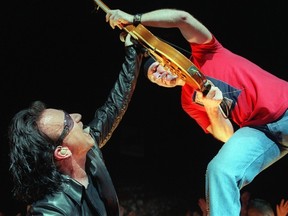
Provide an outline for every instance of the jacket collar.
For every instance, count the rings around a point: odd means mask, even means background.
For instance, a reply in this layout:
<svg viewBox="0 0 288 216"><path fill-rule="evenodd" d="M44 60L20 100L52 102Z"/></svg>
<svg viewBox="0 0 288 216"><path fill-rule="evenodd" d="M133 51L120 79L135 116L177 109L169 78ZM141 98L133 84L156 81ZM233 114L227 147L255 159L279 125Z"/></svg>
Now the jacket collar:
<svg viewBox="0 0 288 216"><path fill-rule="evenodd" d="M66 193L70 198L74 200L80 205L81 205L81 202L85 188L85 187L75 180L70 177L66 175L63 175L63 176L65 180L68 184L63 183L63 189L64 193Z"/></svg>

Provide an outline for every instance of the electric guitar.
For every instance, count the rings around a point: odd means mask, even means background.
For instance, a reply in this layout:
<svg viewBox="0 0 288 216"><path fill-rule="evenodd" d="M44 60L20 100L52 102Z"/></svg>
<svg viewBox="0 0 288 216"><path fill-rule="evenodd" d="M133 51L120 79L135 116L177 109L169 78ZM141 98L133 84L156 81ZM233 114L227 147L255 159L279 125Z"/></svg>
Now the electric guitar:
<svg viewBox="0 0 288 216"><path fill-rule="evenodd" d="M162 41L141 24L135 26L131 24L126 26L118 25L118 29L119 28L129 34L137 41L146 49L148 54L161 64L163 67L168 69L179 77L196 90L201 91L205 95L210 91L211 85L203 73L184 55L176 49L168 44ZM220 105L220 109L224 117L228 117L229 113L229 108L227 104L224 99L223 99ZM108 6L104 4L101 0L94 0L99 7L106 13L110 10Z"/></svg>

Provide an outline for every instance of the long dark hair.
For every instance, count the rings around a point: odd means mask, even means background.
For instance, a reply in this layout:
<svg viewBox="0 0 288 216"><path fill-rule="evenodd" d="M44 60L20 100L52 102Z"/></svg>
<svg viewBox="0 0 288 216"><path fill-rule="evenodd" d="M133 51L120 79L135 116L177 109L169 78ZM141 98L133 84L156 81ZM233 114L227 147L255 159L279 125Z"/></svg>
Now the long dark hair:
<svg viewBox="0 0 288 216"><path fill-rule="evenodd" d="M12 192L15 198L28 204L42 198L46 195L59 191L63 180L60 172L58 171L57 166L54 161L54 156L55 142L39 130L37 123L46 107L44 103L40 101L34 101L29 108L20 111L12 118L9 128L8 133L10 148L10 171L14 185Z"/></svg>

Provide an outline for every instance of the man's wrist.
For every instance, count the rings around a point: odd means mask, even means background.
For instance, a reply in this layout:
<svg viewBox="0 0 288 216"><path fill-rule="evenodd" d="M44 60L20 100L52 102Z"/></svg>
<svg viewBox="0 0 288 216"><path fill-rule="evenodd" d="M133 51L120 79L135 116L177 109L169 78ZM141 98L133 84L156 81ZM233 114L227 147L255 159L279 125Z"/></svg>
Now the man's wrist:
<svg viewBox="0 0 288 216"><path fill-rule="evenodd" d="M140 13L138 13L134 15L133 20L133 25L136 26L139 24L141 24L141 22L142 14Z"/></svg>

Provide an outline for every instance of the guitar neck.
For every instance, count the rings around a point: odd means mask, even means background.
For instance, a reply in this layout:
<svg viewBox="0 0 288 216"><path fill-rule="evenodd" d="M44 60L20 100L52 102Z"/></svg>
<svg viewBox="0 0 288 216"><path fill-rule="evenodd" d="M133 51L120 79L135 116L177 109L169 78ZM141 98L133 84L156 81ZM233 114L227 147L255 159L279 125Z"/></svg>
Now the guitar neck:
<svg viewBox="0 0 288 216"><path fill-rule="evenodd" d="M110 11L109 7L100 0L95 0L95 1L99 8L100 7L106 14L108 11L109 9Z"/></svg>
<svg viewBox="0 0 288 216"><path fill-rule="evenodd" d="M194 88L200 90L205 89L208 87L203 85L207 82L206 78L202 72L185 56L180 52L166 43L160 40L156 37L147 29L141 24L134 26L133 24L127 25L122 25L120 24L116 26L122 30L126 31L133 38L146 48L149 54L154 57L154 59L164 66L170 68L171 71L179 76L186 82ZM100 0L95 0L95 2L101 9L107 14L110 8L106 5Z"/></svg>
<svg viewBox="0 0 288 216"><path fill-rule="evenodd" d="M100 0L95 0L95 1L98 6L97 10L99 7L106 13L108 13L108 9L109 10L111 9L104 3ZM128 31L126 28L119 24L119 25L116 26L120 29L124 29L127 33Z"/></svg>

